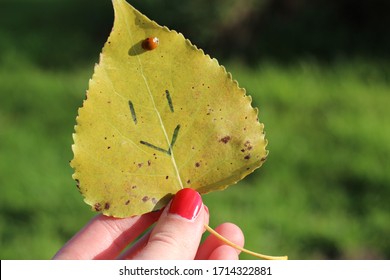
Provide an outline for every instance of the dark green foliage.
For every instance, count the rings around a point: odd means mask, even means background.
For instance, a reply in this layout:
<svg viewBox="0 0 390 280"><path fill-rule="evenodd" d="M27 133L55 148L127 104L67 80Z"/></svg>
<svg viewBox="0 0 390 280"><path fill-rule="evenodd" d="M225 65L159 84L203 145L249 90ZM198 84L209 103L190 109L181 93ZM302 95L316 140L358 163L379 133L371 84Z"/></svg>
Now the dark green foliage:
<svg viewBox="0 0 390 280"><path fill-rule="evenodd" d="M327 61L341 56L359 56L379 58L389 57L390 42L389 19L390 2L385 0L375 0L371 1L331 0L312 1L308 0L293 1L287 0L235 0L213 1L204 0L192 1L165 0L161 1L149 0L128 0L131 4L149 17L164 25L183 33L189 39L214 57L228 59L237 58L256 64L256 60L271 58L283 62L313 56ZM27 0L6 0L1 3L0 18L0 49L12 49L25 52L37 63L46 67L70 67L95 60L112 27L113 19L111 0L41 0L37 1Z"/></svg>

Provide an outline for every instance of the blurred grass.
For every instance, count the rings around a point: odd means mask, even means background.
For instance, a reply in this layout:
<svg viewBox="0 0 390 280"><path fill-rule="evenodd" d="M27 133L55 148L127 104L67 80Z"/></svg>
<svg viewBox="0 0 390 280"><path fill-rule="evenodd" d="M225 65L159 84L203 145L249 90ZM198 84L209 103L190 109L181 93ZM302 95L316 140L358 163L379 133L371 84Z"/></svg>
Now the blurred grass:
<svg viewBox="0 0 390 280"><path fill-rule="evenodd" d="M33 259L50 258L60 246L92 216L88 209L83 204L71 178L72 171L67 162L72 158L71 149L73 127L78 106L80 106L92 69L69 73L44 71L36 68L15 54L11 54L1 60L0 77L0 102L1 106L0 117L0 183L1 187L0 206L0 259Z"/></svg>
<svg viewBox="0 0 390 280"><path fill-rule="evenodd" d="M340 61L327 65L320 65L314 61L307 61L288 66L280 66L270 63L264 63L254 70L232 65L231 69L234 75L253 97L254 103L260 107L260 120L265 123L266 135L269 141L270 154L264 166L241 184L222 194L210 194L211 214L219 213L218 222L227 219L239 224L245 231L247 238L247 246L268 254L287 254L293 259L306 259L319 258L332 259L345 258L358 259L390 257L390 243L388 237L390 230L390 208L389 204L390 190L390 144L389 116L390 94L390 73L387 63L361 61L357 59L353 61Z"/></svg>
<svg viewBox="0 0 390 280"><path fill-rule="evenodd" d="M389 204L390 190L389 160L390 156L390 137L388 108L390 104L390 68L386 62L373 62L358 59L350 61L341 60L325 65L310 59L289 65L264 62L252 69L233 62L226 67L253 98L253 103L260 108L260 120L265 123L270 153L265 165L243 181L225 191L205 195L204 199L210 210L212 227L227 220L239 224L246 235L246 248L263 253L276 255L287 254L292 259L367 259L390 258L390 208ZM81 104L93 69L92 65L77 69L56 71L35 67L16 52L1 56L0 73L0 254L0 259L50 259L62 245L94 215L83 202L71 178L72 171L68 163L72 156L71 149L73 128L78 108ZM251 256L241 255L245 259Z"/></svg>

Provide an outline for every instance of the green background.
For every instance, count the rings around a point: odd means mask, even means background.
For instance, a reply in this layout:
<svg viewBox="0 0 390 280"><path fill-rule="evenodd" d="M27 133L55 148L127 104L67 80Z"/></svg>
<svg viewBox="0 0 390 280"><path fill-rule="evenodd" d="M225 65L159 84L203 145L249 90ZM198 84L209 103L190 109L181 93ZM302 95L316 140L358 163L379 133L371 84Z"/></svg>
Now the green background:
<svg viewBox="0 0 390 280"><path fill-rule="evenodd" d="M253 98L253 104L260 108L260 120L264 123L270 154L264 166L241 182L224 191L205 195L204 200L210 210L212 227L227 221L237 223L246 235L246 248L266 254L289 255L290 259L390 259L390 128L390 67L389 1L338 1L280 0L170 1L132 0L132 4L149 17L180 32L226 67ZM70 167L73 126L100 51L112 27L113 12L110 0L85 1L67 0L2 0L0 12L0 259L48 259L95 214L84 203L71 177L72 171ZM242 259L252 258L242 253Z"/></svg>

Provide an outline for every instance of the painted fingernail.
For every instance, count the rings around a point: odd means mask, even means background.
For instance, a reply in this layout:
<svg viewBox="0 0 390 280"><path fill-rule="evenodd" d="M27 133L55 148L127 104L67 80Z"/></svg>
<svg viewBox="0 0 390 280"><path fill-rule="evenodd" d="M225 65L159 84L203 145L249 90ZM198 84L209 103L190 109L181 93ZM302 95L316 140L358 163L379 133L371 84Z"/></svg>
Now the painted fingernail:
<svg viewBox="0 0 390 280"><path fill-rule="evenodd" d="M202 199L199 193L192 189L188 188L184 188L177 192L174 197L172 201L170 206L169 213L173 214L177 214L186 219L191 220L195 219L199 213L201 208L203 204Z"/></svg>

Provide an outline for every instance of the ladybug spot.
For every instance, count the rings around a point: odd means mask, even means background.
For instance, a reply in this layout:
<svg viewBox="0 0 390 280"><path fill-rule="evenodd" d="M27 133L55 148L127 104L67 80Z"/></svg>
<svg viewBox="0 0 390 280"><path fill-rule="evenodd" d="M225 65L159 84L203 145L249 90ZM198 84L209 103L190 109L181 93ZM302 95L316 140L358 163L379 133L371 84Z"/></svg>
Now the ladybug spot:
<svg viewBox="0 0 390 280"><path fill-rule="evenodd" d="M159 44L159 39L156 37L148 37L150 38L146 38L142 43L142 48L149 51L153 50L157 48Z"/></svg>

